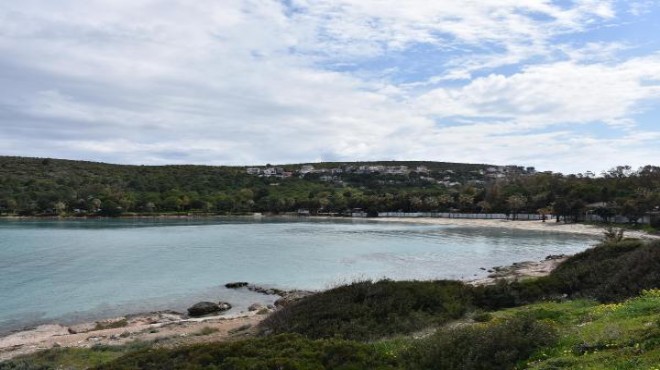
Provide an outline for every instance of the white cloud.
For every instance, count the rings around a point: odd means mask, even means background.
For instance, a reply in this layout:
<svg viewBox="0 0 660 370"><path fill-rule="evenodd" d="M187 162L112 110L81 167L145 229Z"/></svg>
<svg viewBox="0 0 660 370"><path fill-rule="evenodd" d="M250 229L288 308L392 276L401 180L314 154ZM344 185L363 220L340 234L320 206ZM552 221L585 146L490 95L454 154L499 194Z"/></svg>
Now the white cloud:
<svg viewBox="0 0 660 370"><path fill-rule="evenodd" d="M618 54L630 45L612 39L593 42L557 42L554 38L584 32L616 19L614 1L577 0L561 6L550 0L449 1L339 0L292 0L289 5L273 0L236 0L183 2L179 0L64 1L26 0L0 4L0 65L5 71L0 99L0 124L4 154L59 156L130 163L196 163L239 164L323 160L412 159L510 163L524 161L546 163L544 154L534 155L546 142L563 149L563 158L585 143L571 143L567 123L603 122L635 132L634 115L646 103L659 101L660 59L656 54L621 60ZM431 48L426 61L440 72L436 77L395 83L398 67L372 67L370 63L399 52L405 65L407 49L421 45ZM608 144L630 151L629 142L649 143L642 134ZM483 70L524 63L525 67L483 76ZM361 74L329 70L342 65L360 65ZM454 127L443 127L446 117L458 122Z"/></svg>
<svg viewBox="0 0 660 370"><path fill-rule="evenodd" d="M432 112L439 117L458 116L509 119L541 127L558 124L600 122L619 124L627 117L635 113L641 102L660 98L660 54L648 57L637 58L618 64L579 64L572 62L561 62L531 66L518 73L508 76L495 74L475 79L468 84L458 88L437 88L419 98L419 109Z"/></svg>

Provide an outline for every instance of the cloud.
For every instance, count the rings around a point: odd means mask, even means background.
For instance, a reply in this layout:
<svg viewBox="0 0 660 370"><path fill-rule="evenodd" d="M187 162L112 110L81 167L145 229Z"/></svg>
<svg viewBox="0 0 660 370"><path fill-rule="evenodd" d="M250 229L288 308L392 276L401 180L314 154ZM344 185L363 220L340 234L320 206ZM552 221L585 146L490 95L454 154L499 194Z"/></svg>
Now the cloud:
<svg viewBox="0 0 660 370"><path fill-rule="evenodd" d="M437 88L420 97L418 109L434 113L438 117L447 117L456 116L509 119L542 127L556 124L600 122L617 125L636 112L642 102L660 99L660 55L653 55L648 57L636 58L617 64L580 64L573 62L560 62L530 66L519 72L509 76L494 74L472 80L469 84L456 88Z"/></svg>
<svg viewBox="0 0 660 370"><path fill-rule="evenodd" d="M330 158L340 160L407 159L536 164L572 168L571 152L588 144L570 140L573 130L566 125L595 123L628 139L615 141L596 135L589 140L609 145L615 153L658 153L645 138L656 134L639 129L635 116L659 101L660 57L655 54L622 56L635 48L633 40L610 38L586 39L582 36L621 21L620 4L614 1L577 0L568 2L504 0L488 2L361 0L312 1L236 0L183 2L178 0L63 1L27 0L0 4L0 121L2 154L51 156L125 163L185 163L240 164L314 161ZM543 146L552 144L562 155L548 161ZM428 67L424 73L415 70L420 63ZM610 161L627 158L614 153ZM630 151L634 141L642 148Z"/></svg>

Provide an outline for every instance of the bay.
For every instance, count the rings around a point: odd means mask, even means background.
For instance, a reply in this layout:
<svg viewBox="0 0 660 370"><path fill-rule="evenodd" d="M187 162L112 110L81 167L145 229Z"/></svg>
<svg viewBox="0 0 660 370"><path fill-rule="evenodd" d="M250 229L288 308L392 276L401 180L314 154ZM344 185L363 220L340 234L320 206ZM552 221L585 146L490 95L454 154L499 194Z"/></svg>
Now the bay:
<svg viewBox="0 0 660 370"><path fill-rule="evenodd" d="M382 222L350 219L268 218L210 218L209 219L0 220L0 333L40 323L55 322L66 323L132 313L171 309L181 311L198 300L230 301L234 306L230 313L240 312L253 302L270 303L273 298L255 293L225 289L223 284L233 281L247 281L254 284L285 289L323 289L361 279L464 279L482 277L485 273L478 268L505 265L524 260L539 260L550 254L572 254L588 248L594 242L592 238L569 234L506 229Z"/></svg>

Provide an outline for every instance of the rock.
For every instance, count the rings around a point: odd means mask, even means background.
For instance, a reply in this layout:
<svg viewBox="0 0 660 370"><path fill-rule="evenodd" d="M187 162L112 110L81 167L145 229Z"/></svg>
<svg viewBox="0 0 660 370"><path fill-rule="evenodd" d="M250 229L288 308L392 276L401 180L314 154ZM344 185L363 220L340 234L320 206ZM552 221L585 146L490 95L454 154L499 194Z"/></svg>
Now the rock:
<svg viewBox="0 0 660 370"><path fill-rule="evenodd" d="M228 332L229 334L233 334L250 329L253 326L250 324L246 324L237 328L229 330Z"/></svg>
<svg viewBox="0 0 660 370"><path fill-rule="evenodd" d="M480 270L484 270L485 272L486 268L482 267L480 267Z"/></svg>
<svg viewBox="0 0 660 370"><path fill-rule="evenodd" d="M274 288L267 288L254 285L248 285L247 288L251 291L267 295L278 295L283 296L287 292L282 290Z"/></svg>
<svg viewBox="0 0 660 370"><path fill-rule="evenodd" d="M255 303L251 305L248 308L249 311L257 311L265 308L265 306L259 303Z"/></svg>
<svg viewBox="0 0 660 370"><path fill-rule="evenodd" d="M68 333L71 334L76 334L79 333L75 330L71 328L68 328Z"/></svg>
<svg viewBox="0 0 660 370"><path fill-rule="evenodd" d="M222 311L224 311L228 310L232 308L232 306L231 304L227 302L222 302L222 301L218 303L218 305Z"/></svg>
<svg viewBox="0 0 660 370"><path fill-rule="evenodd" d="M282 307L290 304L303 298L313 294L313 292L305 291L291 291L286 293L279 299L274 302L275 307Z"/></svg>
<svg viewBox="0 0 660 370"><path fill-rule="evenodd" d="M219 312L227 309L223 308L218 304L211 302L199 302L192 306L193 307L188 308L188 312L189 316L193 317L197 317L211 314Z"/></svg>
<svg viewBox="0 0 660 370"><path fill-rule="evenodd" d="M249 285L248 282L231 282L226 284L225 283L225 287L229 289L236 289L244 287L246 287Z"/></svg>

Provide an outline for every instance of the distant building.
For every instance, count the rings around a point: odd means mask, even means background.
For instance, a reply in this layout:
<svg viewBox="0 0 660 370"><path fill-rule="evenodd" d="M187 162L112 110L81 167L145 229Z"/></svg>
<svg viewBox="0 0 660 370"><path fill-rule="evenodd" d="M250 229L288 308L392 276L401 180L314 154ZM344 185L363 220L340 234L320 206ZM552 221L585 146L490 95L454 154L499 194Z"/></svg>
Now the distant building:
<svg viewBox="0 0 660 370"><path fill-rule="evenodd" d="M310 173L314 171L314 166L310 165L303 165L302 167L301 165L300 171L299 169L300 174L305 174Z"/></svg>

